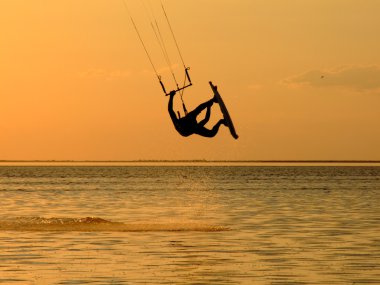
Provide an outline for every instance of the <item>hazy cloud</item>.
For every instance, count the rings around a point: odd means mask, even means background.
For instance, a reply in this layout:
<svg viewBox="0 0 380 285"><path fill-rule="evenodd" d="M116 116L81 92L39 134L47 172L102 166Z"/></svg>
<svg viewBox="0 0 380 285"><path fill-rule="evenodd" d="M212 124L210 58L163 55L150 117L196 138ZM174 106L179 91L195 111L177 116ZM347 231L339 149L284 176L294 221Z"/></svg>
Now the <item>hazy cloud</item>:
<svg viewBox="0 0 380 285"><path fill-rule="evenodd" d="M123 79L131 76L131 72L127 70L107 70L99 68L95 68L93 69L89 69L85 71L79 73L78 76L79 78L92 79L97 79L112 80Z"/></svg>
<svg viewBox="0 0 380 285"><path fill-rule="evenodd" d="M88 79L93 79L110 80L108 81L115 80L121 80L133 76L147 75L147 74L151 75L155 74L153 69L145 69L140 71L136 70L134 71L118 69L114 70L109 70L101 68L92 68L81 72L77 73L77 78ZM171 67L163 67L157 70L160 75L167 76L171 76L171 71L175 71L176 75L185 76L180 73L184 71L178 69L179 65L174 63Z"/></svg>
<svg viewBox="0 0 380 285"><path fill-rule="evenodd" d="M340 87L362 92L376 91L380 90L380 66L372 65L370 66L345 66L328 70L314 70L295 76L285 79L281 83L294 88L305 86L320 87Z"/></svg>
<svg viewBox="0 0 380 285"><path fill-rule="evenodd" d="M263 86L261 84L257 84L253 83L253 84L248 85L248 89L256 91L262 89Z"/></svg>

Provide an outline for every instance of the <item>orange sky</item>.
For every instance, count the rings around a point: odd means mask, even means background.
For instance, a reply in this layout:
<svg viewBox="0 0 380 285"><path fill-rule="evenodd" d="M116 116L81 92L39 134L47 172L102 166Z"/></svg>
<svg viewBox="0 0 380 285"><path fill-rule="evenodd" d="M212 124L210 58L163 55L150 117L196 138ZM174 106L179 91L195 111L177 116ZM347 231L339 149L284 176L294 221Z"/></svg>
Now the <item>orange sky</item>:
<svg viewBox="0 0 380 285"><path fill-rule="evenodd" d="M217 137L210 139L195 136L184 138L177 134L167 113L167 99L162 92L121 0L0 0L0 11L0 160L123 160L146 159L219 159L223 160L262 159L359 159L380 160L380 38L379 1L333 0L286 0L211 0L193 1L163 0L174 29L186 63L191 67L191 74L194 85L184 94L189 110L213 96L207 82L211 80L217 85L230 111L240 138L236 142L223 127ZM148 12L141 7L142 0L127 0L159 70L166 68L153 34L143 26L148 23ZM170 38L166 37L178 78L183 78L180 62ZM158 21L163 21L157 0L144 0L148 6L150 1ZM217 121L221 115L215 107L212 122ZM171 82L166 71L163 76L169 90ZM168 33L168 28L162 23L163 33Z"/></svg>

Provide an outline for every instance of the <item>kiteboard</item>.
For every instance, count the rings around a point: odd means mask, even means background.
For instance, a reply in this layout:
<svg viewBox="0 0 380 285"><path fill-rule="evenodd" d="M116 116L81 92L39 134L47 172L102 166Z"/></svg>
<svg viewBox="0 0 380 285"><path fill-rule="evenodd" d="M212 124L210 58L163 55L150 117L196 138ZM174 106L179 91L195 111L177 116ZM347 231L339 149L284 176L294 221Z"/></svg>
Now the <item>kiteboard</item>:
<svg viewBox="0 0 380 285"><path fill-rule="evenodd" d="M235 129L231 118L229 114L228 110L225 105L222 98L217 89L217 86L213 85L211 81L209 83L213 91L218 102L218 104L226 122L227 126L229 129L232 136L236 139L238 139L238 136Z"/></svg>

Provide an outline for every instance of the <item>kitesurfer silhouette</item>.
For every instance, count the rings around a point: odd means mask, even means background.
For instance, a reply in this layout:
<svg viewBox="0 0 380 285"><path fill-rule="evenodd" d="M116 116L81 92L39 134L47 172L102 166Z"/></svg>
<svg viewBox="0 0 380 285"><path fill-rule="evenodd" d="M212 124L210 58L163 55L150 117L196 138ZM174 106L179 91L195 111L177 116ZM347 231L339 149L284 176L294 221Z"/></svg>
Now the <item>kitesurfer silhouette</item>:
<svg viewBox="0 0 380 285"><path fill-rule="evenodd" d="M192 111L188 113L182 118L178 113L178 119L173 109L173 102L176 91L170 91L169 96L168 111L173 122L174 126L178 133L185 137L189 136L193 134L197 134L201 136L212 138L218 133L220 125L226 125L225 120L221 119L217 122L211 130L205 127L206 123L209 121L211 113L211 107L214 103L218 103L215 97L210 100L205 102L201 104L196 108ZM204 109L207 109L206 114L204 119L198 122L196 118Z"/></svg>

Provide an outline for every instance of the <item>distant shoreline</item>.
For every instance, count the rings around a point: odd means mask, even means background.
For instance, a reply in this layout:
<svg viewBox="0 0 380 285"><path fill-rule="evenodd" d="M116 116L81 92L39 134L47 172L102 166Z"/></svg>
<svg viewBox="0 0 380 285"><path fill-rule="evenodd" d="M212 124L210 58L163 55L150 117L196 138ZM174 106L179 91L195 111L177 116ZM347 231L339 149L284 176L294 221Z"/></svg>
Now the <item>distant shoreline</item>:
<svg viewBox="0 0 380 285"><path fill-rule="evenodd" d="M340 163L344 164L346 163L350 164L361 163L380 163L380 160L0 160L0 163L206 163L204 164L211 163L296 163Z"/></svg>

